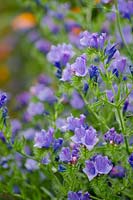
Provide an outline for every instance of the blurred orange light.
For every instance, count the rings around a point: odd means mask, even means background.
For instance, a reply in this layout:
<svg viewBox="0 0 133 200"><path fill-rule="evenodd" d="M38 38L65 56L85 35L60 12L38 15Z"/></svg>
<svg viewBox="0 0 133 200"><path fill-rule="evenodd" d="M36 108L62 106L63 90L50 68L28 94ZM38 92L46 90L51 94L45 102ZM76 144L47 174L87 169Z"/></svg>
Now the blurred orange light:
<svg viewBox="0 0 133 200"><path fill-rule="evenodd" d="M72 30L72 31L75 35L79 35L81 31L81 28L79 27L74 27Z"/></svg>
<svg viewBox="0 0 133 200"><path fill-rule="evenodd" d="M101 0L95 0L95 3L100 3Z"/></svg>
<svg viewBox="0 0 133 200"><path fill-rule="evenodd" d="M15 18L12 23L12 26L14 30L20 30L33 28L36 24L36 20L34 15L31 13L30 13L26 12L28 13L23 13L15 17Z"/></svg>
<svg viewBox="0 0 133 200"><path fill-rule="evenodd" d="M81 11L80 7L75 7L71 9L73 11L71 12L78 13Z"/></svg>
<svg viewBox="0 0 133 200"><path fill-rule="evenodd" d="M4 42L4 41L0 43L0 60L2 60L6 59L9 55L12 49L11 45L9 44L6 43L8 42Z"/></svg>
<svg viewBox="0 0 133 200"><path fill-rule="evenodd" d="M6 66L0 66L0 83L2 83L6 82L9 78L10 75L9 70Z"/></svg>

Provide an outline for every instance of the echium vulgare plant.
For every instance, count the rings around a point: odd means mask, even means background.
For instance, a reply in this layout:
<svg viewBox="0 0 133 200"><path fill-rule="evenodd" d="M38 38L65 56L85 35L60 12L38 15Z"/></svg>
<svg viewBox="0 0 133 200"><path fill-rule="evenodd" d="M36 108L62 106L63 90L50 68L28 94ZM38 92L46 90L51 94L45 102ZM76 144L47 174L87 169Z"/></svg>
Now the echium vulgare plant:
<svg viewBox="0 0 133 200"><path fill-rule="evenodd" d="M83 30L78 36L80 49L74 49L71 44L63 43L52 45L47 54L47 59L52 72L55 71L55 82L50 78L46 76L40 76L34 86L30 88L29 92L24 93L17 97L19 104L18 109L23 113L21 123L18 119L11 120L11 126L12 132L11 137L7 136L9 131L7 127L7 110L5 106L8 97L3 93L0 94L0 106L2 125L0 134L0 138L8 150L9 156L2 157L0 161L3 171L9 170L5 179L0 175L1 182L7 184L9 193L13 185L14 197L26 200L31 199L40 200L44 199L61 200L90 200L106 200L133 199L132 189L133 183L133 149L132 145L133 101L133 77L133 73L131 63L132 56L130 52L129 58L121 54L119 50L120 43L111 43L109 34L105 33L92 33L87 30ZM120 5L116 7L124 17L128 15ZM14 177L15 183L12 179L6 183L11 175ZM118 24L119 22L119 13L116 9ZM110 3L112 0L104 1L101 3ZM37 48L42 49L38 43ZM121 31L120 23L119 25L119 31ZM128 1L124 1L126 5Z"/></svg>

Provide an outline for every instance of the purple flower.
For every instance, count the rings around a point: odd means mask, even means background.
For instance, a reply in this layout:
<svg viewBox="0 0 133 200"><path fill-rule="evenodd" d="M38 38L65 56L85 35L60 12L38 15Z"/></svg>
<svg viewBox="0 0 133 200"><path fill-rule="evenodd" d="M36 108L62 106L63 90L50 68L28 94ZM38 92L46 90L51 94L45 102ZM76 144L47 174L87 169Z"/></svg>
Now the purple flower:
<svg viewBox="0 0 133 200"><path fill-rule="evenodd" d="M6 139L3 133L3 132L0 131L0 140L5 143L6 141Z"/></svg>
<svg viewBox="0 0 133 200"><path fill-rule="evenodd" d="M112 102L114 101L114 95L112 91L113 90L106 90L106 94L108 98L109 101Z"/></svg>
<svg viewBox="0 0 133 200"><path fill-rule="evenodd" d="M90 196L88 192L87 192L83 194L82 191L75 192L69 191L68 194L68 200L90 200Z"/></svg>
<svg viewBox="0 0 133 200"><path fill-rule="evenodd" d="M67 124L66 119L58 118L56 121L56 126L59 130L60 129L61 132L66 132L67 130Z"/></svg>
<svg viewBox="0 0 133 200"><path fill-rule="evenodd" d="M49 148L53 141L53 137L54 129L53 128L49 128L48 131L46 131L43 129L42 128L41 132L37 132L35 136L35 140L34 138L35 143L34 146L40 148L44 148L42 147L47 148Z"/></svg>
<svg viewBox="0 0 133 200"><path fill-rule="evenodd" d="M121 178L125 177L125 169L121 166L114 166L110 172L110 174L109 175L113 178Z"/></svg>
<svg viewBox="0 0 133 200"><path fill-rule="evenodd" d="M84 167L83 171L87 176L90 182L94 177L96 177L98 173L97 172L95 165L96 164L92 161L89 160L85 162L85 169Z"/></svg>
<svg viewBox="0 0 133 200"><path fill-rule="evenodd" d="M81 118L76 118L78 117L74 118L71 114L71 116L67 118L68 128L68 130L74 131L76 127L77 128L81 128L79 127L84 126L85 118L86 118L85 115L81 114L80 117Z"/></svg>
<svg viewBox="0 0 133 200"><path fill-rule="evenodd" d="M60 31L60 26L55 24L55 23L52 16L48 15L47 15L43 18L42 22L42 26L46 25L44 26L49 28L48 29L53 33L56 34Z"/></svg>
<svg viewBox="0 0 133 200"><path fill-rule="evenodd" d="M112 167L113 167L111 162L108 158L107 156L97 155L93 157L92 160L88 160L84 163L86 164L84 170L83 168L83 172L87 175L89 180L91 181L93 178L97 176L97 174L107 174L111 171Z"/></svg>
<svg viewBox="0 0 133 200"><path fill-rule="evenodd" d="M71 43L75 46L80 49L82 49L82 47L80 43L80 34L76 34L72 32L71 31L68 35L70 43Z"/></svg>
<svg viewBox="0 0 133 200"><path fill-rule="evenodd" d="M121 54L117 53L116 53L114 58L115 58L112 63L111 66L111 68L117 69L120 73L123 73L125 69L126 65L126 58L119 55Z"/></svg>
<svg viewBox="0 0 133 200"><path fill-rule="evenodd" d="M99 140L97 137L96 132L96 130L92 127L90 126L85 132L85 133L84 137L81 138L82 144L85 145L88 150L92 150L93 148Z"/></svg>
<svg viewBox="0 0 133 200"><path fill-rule="evenodd" d="M49 153L44 157L43 158L41 162L43 164L47 165L51 162L50 158L50 154Z"/></svg>
<svg viewBox="0 0 133 200"><path fill-rule="evenodd" d="M129 156L128 161L132 168L133 168L133 153Z"/></svg>
<svg viewBox="0 0 133 200"><path fill-rule="evenodd" d="M9 167L8 162L9 158L5 157L2 157L0 161L0 165L4 168L7 169Z"/></svg>
<svg viewBox="0 0 133 200"><path fill-rule="evenodd" d="M20 131L21 130L21 126L22 126L19 120L15 119L13 120L11 120L11 125L12 133L11 140L13 144L14 142L15 137L19 130Z"/></svg>
<svg viewBox="0 0 133 200"><path fill-rule="evenodd" d="M27 159L25 165L26 169L30 170L31 171L38 170L39 169L37 161L31 159Z"/></svg>
<svg viewBox="0 0 133 200"><path fill-rule="evenodd" d="M122 30L124 38L127 44L131 44L133 40L132 31L131 26L129 25L125 25L127 26L124 26ZM118 42L123 44L123 42L121 37L119 33L120 32L116 33L116 35L118 39L117 40Z"/></svg>
<svg viewBox="0 0 133 200"><path fill-rule="evenodd" d="M114 138L114 143L118 145L124 142L124 138L122 134L116 134Z"/></svg>
<svg viewBox="0 0 133 200"><path fill-rule="evenodd" d="M31 128L28 128L30 129L27 129L21 132L21 135L27 140L33 140L35 136L35 131L36 133L35 129Z"/></svg>
<svg viewBox="0 0 133 200"><path fill-rule="evenodd" d="M54 92L50 87L48 87L43 84L38 84L32 87L31 88L30 90L32 94L33 95L37 96L40 101L46 101L50 103L54 102L56 98L55 99Z"/></svg>
<svg viewBox="0 0 133 200"><path fill-rule="evenodd" d="M66 81L70 81L73 73L72 70L70 63L69 65L68 63L66 67L63 71L62 74L62 78L59 80Z"/></svg>
<svg viewBox="0 0 133 200"><path fill-rule="evenodd" d="M82 33L81 34L80 44L85 47L88 47L98 49L98 48L102 49L104 45L104 43L106 39L106 33L101 33L101 35L100 35L97 33L90 33L87 31L85 31Z"/></svg>
<svg viewBox="0 0 133 200"><path fill-rule="evenodd" d="M63 162L70 162L72 158L72 155L69 147L63 147L59 155L60 160Z"/></svg>
<svg viewBox="0 0 133 200"><path fill-rule="evenodd" d="M52 82L51 78L48 76L44 74L40 74L38 78L39 79L37 79L39 84L48 85Z"/></svg>
<svg viewBox="0 0 133 200"><path fill-rule="evenodd" d="M89 45L89 41L91 37L91 33L87 32L89 31L85 31L81 33L81 35L80 44L85 47L88 47Z"/></svg>
<svg viewBox="0 0 133 200"><path fill-rule="evenodd" d="M71 32L74 28L80 28L81 27L79 23L78 24L75 20L69 19L66 20L64 26L65 24L65 28L67 32Z"/></svg>
<svg viewBox="0 0 133 200"><path fill-rule="evenodd" d="M82 192L81 191L77 192L71 192L71 190L68 194L68 200L72 199L73 200L79 200L82 194Z"/></svg>
<svg viewBox="0 0 133 200"><path fill-rule="evenodd" d="M34 115L39 115L43 114L44 110L44 107L43 103L39 102L36 103L30 102L27 109L28 114L32 117L36 116Z"/></svg>
<svg viewBox="0 0 133 200"><path fill-rule="evenodd" d="M55 101L55 98L54 93L52 89L48 87L44 87L41 92L40 90L37 95L40 100L43 101L51 102Z"/></svg>
<svg viewBox="0 0 133 200"><path fill-rule="evenodd" d="M122 134L118 134L115 130L114 128L111 128L108 132L104 134L104 139L105 141L110 143L113 144L117 144L118 145L124 142L124 138Z"/></svg>
<svg viewBox="0 0 133 200"><path fill-rule="evenodd" d="M75 54L71 45L69 44L67 44L63 43L65 44L60 44L56 46L52 46L50 51L47 55L47 58L50 63L54 64L59 68L63 67L61 66L66 66L66 65L69 61L74 55ZM58 62L58 66L57 64Z"/></svg>
<svg viewBox="0 0 133 200"><path fill-rule="evenodd" d="M128 99L124 102L123 109L123 113L125 113L126 112L129 105L129 100Z"/></svg>
<svg viewBox="0 0 133 200"><path fill-rule="evenodd" d="M110 2L112 0L101 0L102 3L106 3L105 4Z"/></svg>
<svg viewBox="0 0 133 200"><path fill-rule="evenodd" d="M40 39L36 41L35 44L36 48L41 52L46 54L47 53L49 52L51 44L49 44L51 43L43 39Z"/></svg>
<svg viewBox="0 0 133 200"><path fill-rule="evenodd" d="M87 55L83 54L79 57L77 57L75 63L72 64L71 67L72 70L76 76L83 77L87 74L86 58L86 56Z"/></svg>
<svg viewBox="0 0 133 200"><path fill-rule="evenodd" d="M29 92L25 92L21 93L21 94L17 96L17 102L22 106L26 106L28 104L31 97Z"/></svg>
<svg viewBox="0 0 133 200"><path fill-rule="evenodd" d="M112 165L110 161L107 156L97 155L95 158L95 164L97 172L101 174L107 174L111 171L112 167Z"/></svg>
<svg viewBox="0 0 133 200"><path fill-rule="evenodd" d="M19 120L15 119L11 120L11 122L12 134L15 135L20 129L21 131L21 126L22 126Z"/></svg>
<svg viewBox="0 0 133 200"><path fill-rule="evenodd" d="M36 31L30 31L28 34L28 38L30 42L34 42L38 40L40 37L39 33Z"/></svg>
<svg viewBox="0 0 133 200"><path fill-rule="evenodd" d="M0 92L0 108L1 108L6 104L7 100L7 94L2 92Z"/></svg>
<svg viewBox="0 0 133 200"><path fill-rule="evenodd" d="M71 106L76 109L82 109L84 106L84 102L82 98L77 91L75 91L72 93L72 97L70 101Z"/></svg>
<svg viewBox="0 0 133 200"><path fill-rule="evenodd" d="M75 135L71 137L71 138L73 142L81 144L82 143L81 139L85 136L86 131L84 127L82 126L79 128L75 128L75 132L74 130Z"/></svg>
<svg viewBox="0 0 133 200"><path fill-rule="evenodd" d="M129 0L128 1L124 0L118 0L118 7L119 11L123 17L129 19L130 21L130 19L133 14L133 2Z"/></svg>
<svg viewBox="0 0 133 200"><path fill-rule="evenodd" d="M20 191L20 187L19 189L18 185L14 185L13 188L13 193L18 194L22 193Z"/></svg>
<svg viewBox="0 0 133 200"><path fill-rule="evenodd" d="M107 97L110 102L114 102L115 99L114 98L115 95L113 91L111 90L105 90ZM118 90L118 86L117 85L113 85L113 87L116 94Z"/></svg>
<svg viewBox="0 0 133 200"><path fill-rule="evenodd" d="M28 155L31 155L31 150L29 146L27 144L24 148L24 152Z"/></svg>

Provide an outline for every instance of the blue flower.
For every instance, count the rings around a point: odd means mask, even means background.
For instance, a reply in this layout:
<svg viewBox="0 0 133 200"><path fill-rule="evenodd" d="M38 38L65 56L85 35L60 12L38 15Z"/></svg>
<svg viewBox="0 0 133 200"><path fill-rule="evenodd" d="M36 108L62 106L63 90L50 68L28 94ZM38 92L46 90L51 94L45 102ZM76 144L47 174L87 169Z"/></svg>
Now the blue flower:
<svg viewBox="0 0 133 200"><path fill-rule="evenodd" d="M63 143L63 139L61 138L57 138L59 139L55 139L53 145L54 152L59 150L61 147Z"/></svg>
<svg viewBox="0 0 133 200"><path fill-rule="evenodd" d="M128 161L132 168L133 168L133 152L129 157Z"/></svg>
<svg viewBox="0 0 133 200"><path fill-rule="evenodd" d="M97 66L92 65L89 69L90 80L91 79L93 79L96 83L99 75L99 70Z"/></svg>
<svg viewBox="0 0 133 200"><path fill-rule="evenodd" d="M85 82L83 88L83 92L86 94L89 88L89 86L87 82Z"/></svg>
<svg viewBox="0 0 133 200"><path fill-rule="evenodd" d="M58 171L61 172L65 172L66 171L66 167L64 165L60 164L58 167Z"/></svg>
<svg viewBox="0 0 133 200"><path fill-rule="evenodd" d="M112 73L117 77L119 77L119 73L118 69L114 68L116 69L113 69Z"/></svg>
<svg viewBox="0 0 133 200"><path fill-rule="evenodd" d="M1 108L5 105L7 101L7 97L6 93L0 92L0 108Z"/></svg>
<svg viewBox="0 0 133 200"><path fill-rule="evenodd" d="M107 59L106 64L108 64L110 62L117 50L116 47L118 44L115 44L111 46L112 45L108 44L104 51L105 56L107 56Z"/></svg>

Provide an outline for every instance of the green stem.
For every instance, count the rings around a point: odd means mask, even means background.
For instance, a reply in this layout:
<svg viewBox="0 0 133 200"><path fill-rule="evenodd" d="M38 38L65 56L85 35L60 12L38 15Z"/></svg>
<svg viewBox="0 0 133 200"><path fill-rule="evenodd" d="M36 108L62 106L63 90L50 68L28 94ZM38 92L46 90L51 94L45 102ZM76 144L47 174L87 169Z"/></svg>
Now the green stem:
<svg viewBox="0 0 133 200"><path fill-rule="evenodd" d="M90 195L90 199L91 198L95 200L103 200L105 199L98 198L94 196Z"/></svg>
<svg viewBox="0 0 133 200"><path fill-rule="evenodd" d="M132 87L124 98L125 99L123 99L119 102L118 107L119 107L125 102L127 98L133 90L133 87Z"/></svg>
<svg viewBox="0 0 133 200"><path fill-rule="evenodd" d="M117 107L116 111L117 109L117 113L120 121L120 126L122 127L120 127L122 131L122 132L124 135L124 139L126 148L127 154L130 154L128 143L127 138L128 137L124 134L126 134L125 131L126 133L125 129L126 131L125 127L124 120L122 112L121 112L119 107Z"/></svg>
<svg viewBox="0 0 133 200"><path fill-rule="evenodd" d="M89 0L86 0L86 27L88 31L90 29L91 31L92 27L92 19L91 21L92 13L93 5L93 1Z"/></svg>
<svg viewBox="0 0 133 200"><path fill-rule="evenodd" d="M55 200L55 198L51 192L45 188L43 187L41 187L41 190L53 200Z"/></svg>
<svg viewBox="0 0 133 200"><path fill-rule="evenodd" d="M36 161L40 163L40 160L37 159L33 157L22 152L17 150L16 152L20 154L27 159L31 159Z"/></svg>
<svg viewBox="0 0 133 200"><path fill-rule="evenodd" d="M99 123L103 125L108 131L109 129L109 128L103 119L96 114L93 110L88 104L88 102L84 96L85 95L81 95L83 94L79 91L79 92L83 99L88 109L96 119Z"/></svg>

